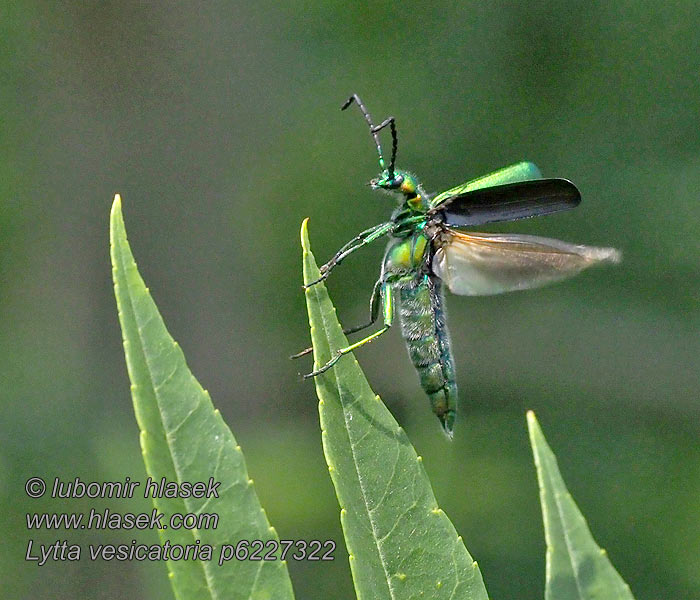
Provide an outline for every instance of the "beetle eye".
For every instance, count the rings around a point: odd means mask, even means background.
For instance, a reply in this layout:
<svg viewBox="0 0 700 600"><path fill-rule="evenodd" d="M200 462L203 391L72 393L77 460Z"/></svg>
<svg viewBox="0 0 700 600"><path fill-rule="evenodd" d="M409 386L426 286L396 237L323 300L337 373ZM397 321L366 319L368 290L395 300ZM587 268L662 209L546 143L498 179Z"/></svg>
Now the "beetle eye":
<svg viewBox="0 0 700 600"><path fill-rule="evenodd" d="M390 179L386 170L382 175L371 180L368 184L373 188L380 188L388 190L392 190L399 189L403 183L405 179L403 175L397 174Z"/></svg>
<svg viewBox="0 0 700 600"><path fill-rule="evenodd" d="M390 187L392 188L396 188L400 187L403 183L405 178L401 175L396 175L390 182Z"/></svg>

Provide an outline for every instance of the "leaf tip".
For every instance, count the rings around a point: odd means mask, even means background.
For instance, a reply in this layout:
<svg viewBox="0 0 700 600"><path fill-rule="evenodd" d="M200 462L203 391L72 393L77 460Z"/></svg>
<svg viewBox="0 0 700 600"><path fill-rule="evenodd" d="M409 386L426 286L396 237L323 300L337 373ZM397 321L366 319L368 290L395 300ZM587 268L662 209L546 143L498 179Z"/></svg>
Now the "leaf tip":
<svg viewBox="0 0 700 600"><path fill-rule="evenodd" d="M302 248L305 252L309 250L308 227L309 218L307 217L302 221L300 235Z"/></svg>
<svg viewBox="0 0 700 600"><path fill-rule="evenodd" d="M529 434L531 439L534 443L534 437L539 433L541 436L541 430L539 424L535 415L534 411L528 410L526 415Z"/></svg>
<svg viewBox="0 0 700 600"><path fill-rule="evenodd" d="M540 454L548 447L539 423L533 411L529 410L527 413L527 423L530 442L536 464L538 464Z"/></svg>
<svg viewBox="0 0 700 600"><path fill-rule="evenodd" d="M112 205L110 213L110 229L113 238L112 241L114 241L115 228L119 227L123 228L123 220L121 198L120 194L115 194Z"/></svg>

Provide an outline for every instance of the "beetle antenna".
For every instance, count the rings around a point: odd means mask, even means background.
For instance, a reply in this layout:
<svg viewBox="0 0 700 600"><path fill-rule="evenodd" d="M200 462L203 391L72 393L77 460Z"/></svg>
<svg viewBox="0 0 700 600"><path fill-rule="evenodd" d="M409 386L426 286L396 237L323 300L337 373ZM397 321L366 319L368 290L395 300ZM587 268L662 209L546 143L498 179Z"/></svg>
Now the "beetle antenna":
<svg viewBox="0 0 700 600"><path fill-rule="evenodd" d="M390 178L394 178L394 170L398 144L397 130L395 124L395 117L389 117L379 125L372 129L373 134L377 133L389 124L392 137L392 153L389 171Z"/></svg>
<svg viewBox="0 0 700 600"><path fill-rule="evenodd" d="M386 170L386 166L378 134L380 130L389 124L391 128L393 142L392 147L392 156L389 169L388 170L389 178L393 180L394 174L394 168L397 149L397 135L393 117L391 117L378 126L374 126L371 116L358 95L354 94L341 106L341 110L345 110L354 102L357 104L365 119L369 127L376 146L379 157L379 163L382 170Z"/></svg>

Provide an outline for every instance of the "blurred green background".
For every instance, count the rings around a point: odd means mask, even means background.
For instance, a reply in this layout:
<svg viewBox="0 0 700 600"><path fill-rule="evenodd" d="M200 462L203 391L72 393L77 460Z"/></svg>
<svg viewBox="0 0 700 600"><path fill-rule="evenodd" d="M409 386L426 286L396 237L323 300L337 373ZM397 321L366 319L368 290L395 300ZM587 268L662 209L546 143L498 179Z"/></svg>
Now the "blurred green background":
<svg viewBox="0 0 700 600"><path fill-rule="evenodd" d="M315 254L323 261L355 233L388 217L392 201L364 185L377 171L375 152L359 112L338 110L350 93L359 92L377 120L395 115L400 139L398 165L417 173L433 192L522 159L536 161L546 176L567 176L581 188L584 203L573 212L490 229L538 234L624 250L623 265L586 272L575 280L543 289L499 297L447 299L461 394L461 411L453 444L440 434L397 331L357 355L372 385L406 429L423 458L440 503L478 560L492 598L542 599L544 583L544 545L536 482L526 433L525 410L535 409L572 492L598 540L639 599L700 597L700 404L698 397L700 118L700 16L695 1L654 4L635 2L315 2L281 3L5 2L0 10L0 144L0 382L4 408L0 446L1 580L6 598L170 598L164 563L25 563L26 542L131 542L132 532L27 532L24 514L28 509L77 512L104 505L121 512L150 510L147 500L78 501L28 500L22 485L31 476L101 480L145 479L112 289L108 249L108 212L114 192L121 192L132 249L166 323L242 445L262 503L282 538L337 539L340 548L333 563L291 563L290 568L298 599L354 598L336 502L321 450L314 389L299 376L311 367L286 358L309 343L301 281L298 224L308 215ZM328 287L345 324L361 322L383 250L380 243L351 257L333 274ZM156 544L155 531L139 537Z"/></svg>

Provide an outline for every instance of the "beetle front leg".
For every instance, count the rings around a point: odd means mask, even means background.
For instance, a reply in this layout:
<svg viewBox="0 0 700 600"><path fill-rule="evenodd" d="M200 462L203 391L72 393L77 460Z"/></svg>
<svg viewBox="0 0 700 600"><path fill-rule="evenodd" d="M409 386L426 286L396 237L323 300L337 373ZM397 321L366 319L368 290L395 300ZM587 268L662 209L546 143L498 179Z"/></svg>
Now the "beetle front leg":
<svg viewBox="0 0 700 600"><path fill-rule="evenodd" d="M306 289L326 279L329 275L332 269L339 265L345 257L364 246L389 233L394 229L394 222L390 222L380 224L361 233L346 244L325 264L320 268L321 276L317 279L303 286Z"/></svg>

